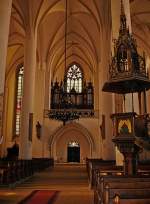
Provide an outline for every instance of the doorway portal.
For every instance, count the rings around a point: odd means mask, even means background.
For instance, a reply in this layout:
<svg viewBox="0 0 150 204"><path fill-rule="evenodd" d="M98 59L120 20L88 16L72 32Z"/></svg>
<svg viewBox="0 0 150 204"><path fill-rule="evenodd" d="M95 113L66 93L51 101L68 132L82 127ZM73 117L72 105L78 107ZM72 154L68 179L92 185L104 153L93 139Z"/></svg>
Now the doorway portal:
<svg viewBox="0 0 150 204"><path fill-rule="evenodd" d="M74 141L73 142L69 142L67 149L67 161L70 162L80 162L80 147L79 143L78 143Z"/></svg>

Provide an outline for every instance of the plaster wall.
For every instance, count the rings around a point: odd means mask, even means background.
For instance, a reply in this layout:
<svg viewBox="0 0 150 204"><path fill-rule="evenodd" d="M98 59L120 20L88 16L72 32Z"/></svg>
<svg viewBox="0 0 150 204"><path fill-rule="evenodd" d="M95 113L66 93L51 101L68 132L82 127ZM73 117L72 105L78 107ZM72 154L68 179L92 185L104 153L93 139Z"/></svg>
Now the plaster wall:
<svg viewBox="0 0 150 204"><path fill-rule="evenodd" d="M57 139L55 143L56 149L56 158L58 162L67 162L67 151L68 143L74 141L76 141L80 146L80 162L85 162L85 158L88 157L88 159L91 155L90 151L91 147L91 146L88 141L86 137L80 131L74 130L69 130L71 131L67 131L67 132L60 136L58 140Z"/></svg>
<svg viewBox="0 0 150 204"><path fill-rule="evenodd" d="M96 158L102 158L101 149L101 139L99 121L98 119L79 119L79 121L69 123L64 126L63 127L62 123L56 121L50 120L48 118L44 120L43 135L46 147L44 150L44 155L46 156L51 155L49 156L54 156L57 161L57 154L59 158L63 156L60 156L63 151L64 162L66 158L66 146L69 140L75 140L79 141L80 144L81 142L81 160L83 160L86 156ZM61 144L63 148L58 148L60 147Z"/></svg>

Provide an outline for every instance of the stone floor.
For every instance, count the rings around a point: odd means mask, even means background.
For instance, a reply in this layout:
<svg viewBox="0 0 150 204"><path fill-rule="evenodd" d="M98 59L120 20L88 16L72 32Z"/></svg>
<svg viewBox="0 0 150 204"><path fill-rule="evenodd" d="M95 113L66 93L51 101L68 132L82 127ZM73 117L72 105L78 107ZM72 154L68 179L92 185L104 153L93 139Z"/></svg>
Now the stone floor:
<svg viewBox="0 0 150 204"><path fill-rule="evenodd" d="M91 191L88 184L87 173L85 167L85 165L75 164L56 164L54 168L55 169L48 169L43 172L37 173L31 178L24 183L22 184L18 184L16 188L10 188L12 189L5 188L1 188L0 191L0 204L16 204L32 192L32 190L47 189L49 189L58 190L59 192L58 196L55 201L54 204L93 204L93 191Z"/></svg>

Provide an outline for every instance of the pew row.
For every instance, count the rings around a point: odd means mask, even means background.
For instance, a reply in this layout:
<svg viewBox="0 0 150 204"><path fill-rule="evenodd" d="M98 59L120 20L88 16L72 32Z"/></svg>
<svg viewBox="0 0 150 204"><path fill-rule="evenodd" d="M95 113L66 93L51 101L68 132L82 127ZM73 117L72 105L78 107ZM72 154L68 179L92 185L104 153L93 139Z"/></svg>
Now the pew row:
<svg viewBox="0 0 150 204"><path fill-rule="evenodd" d="M97 179L96 188L95 186L94 193L94 204L111 204L116 203L120 204L127 203L125 204L136 203L144 203L142 204L150 203L150 177L144 176L138 177L140 176L99 176Z"/></svg>
<svg viewBox="0 0 150 204"><path fill-rule="evenodd" d="M87 162L86 165L88 174L89 184L91 188L94 188L96 181L97 174L104 175L122 175L124 174L123 167L124 166L117 166L115 165L115 161L111 160L93 159L87 159L86 162ZM148 164L143 164L139 163L137 171L137 175L142 176L140 175L150 176L150 165Z"/></svg>
<svg viewBox="0 0 150 204"><path fill-rule="evenodd" d="M119 168L120 170L120 167L116 167L115 165L115 161L113 160L109 160L95 159L91 158L93 159L86 158L86 165L88 176L89 184L91 188L93 188L95 184L95 179L97 171L102 170L108 170L110 169L115 171L116 170Z"/></svg>
<svg viewBox="0 0 150 204"><path fill-rule="evenodd" d="M5 160L0 160L0 186L14 186L18 183L20 183L32 176L35 172L41 171L54 165L54 160L51 158L43 158L45 159L39 158L34 158L31 160L14 160L16 161L9 160L11 161Z"/></svg>

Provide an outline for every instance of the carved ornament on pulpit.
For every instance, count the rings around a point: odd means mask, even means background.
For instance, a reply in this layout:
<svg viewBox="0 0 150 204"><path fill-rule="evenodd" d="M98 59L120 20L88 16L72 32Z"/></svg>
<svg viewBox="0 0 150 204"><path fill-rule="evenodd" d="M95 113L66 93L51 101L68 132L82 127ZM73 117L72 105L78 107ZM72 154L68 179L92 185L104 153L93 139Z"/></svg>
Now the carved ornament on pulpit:
<svg viewBox="0 0 150 204"><path fill-rule="evenodd" d="M123 1L121 1L121 6L120 25L119 36L117 40L114 40L114 55L112 57L109 69L109 79L104 85L102 90L105 92L109 92L117 94L122 94L124 99L123 104L123 113L115 113L111 115L113 126L113 138L112 140L118 148L124 157L124 174L129 175L136 174L137 168L137 162L138 154L141 148L150 148L150 136L149 138L150 130L150 118L147 113L146 100L146 91L150 89L150 82L146 68L145 59L145 55L141 56L138 53L136 41L131 33L130 33L126 23L126 18L124 10ZM131 99L132 103L132 112L126 112L126 94L130 94ZM134 112L134 93L138 93L139 103L139 115ZM141 96L143 93L143 115L141 115Z"/></svg>

